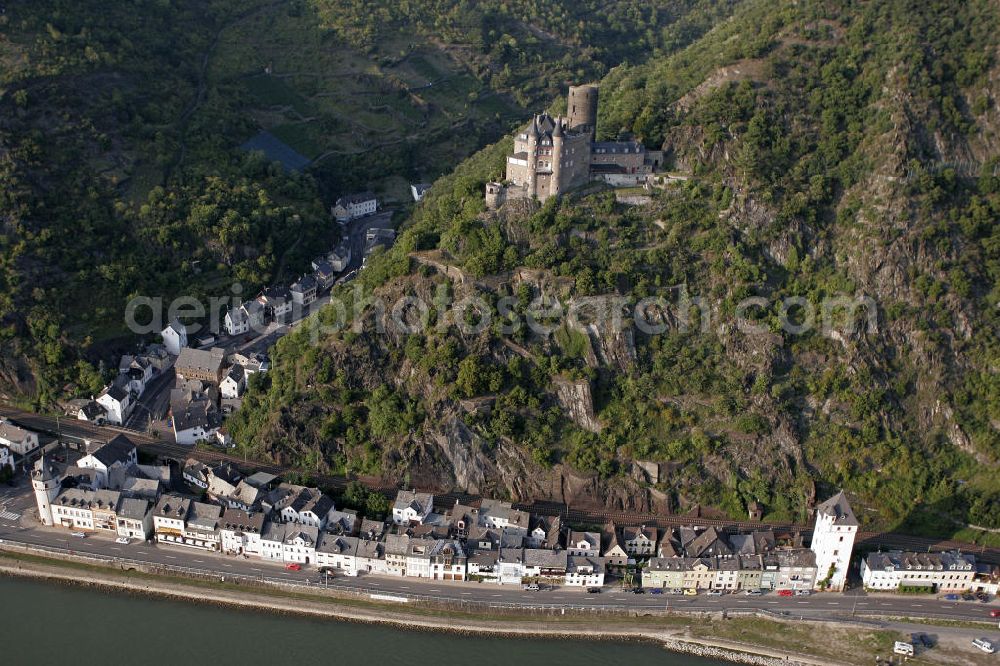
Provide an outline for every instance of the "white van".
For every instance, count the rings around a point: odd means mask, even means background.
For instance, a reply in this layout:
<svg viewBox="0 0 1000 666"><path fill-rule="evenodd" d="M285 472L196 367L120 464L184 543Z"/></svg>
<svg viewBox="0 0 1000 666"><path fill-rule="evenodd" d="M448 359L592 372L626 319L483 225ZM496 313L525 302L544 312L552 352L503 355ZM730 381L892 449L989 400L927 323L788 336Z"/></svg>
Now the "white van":
<svg viewBox="0 0 1000 666"><path fill-rule="evenodd" d="M896 654L908 656L914 656L914 647L911 643L899 641L896 641L894 645L893 652Z"/></svg>
<svg viewBox="0 0 1000 666"><path fill-rule="evenodd" d="M984 639L973 639L972 644L979 649L986 653L991 654L995 652L995 648L993 644L989 641Z"/></svg>

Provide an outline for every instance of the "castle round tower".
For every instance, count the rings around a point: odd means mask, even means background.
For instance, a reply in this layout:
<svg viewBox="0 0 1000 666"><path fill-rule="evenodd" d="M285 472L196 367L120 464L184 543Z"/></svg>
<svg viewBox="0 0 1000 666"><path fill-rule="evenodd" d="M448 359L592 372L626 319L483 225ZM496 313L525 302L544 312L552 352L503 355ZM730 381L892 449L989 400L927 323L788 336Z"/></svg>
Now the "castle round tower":
<svg viewBox="0 0 1000 666"><path fill-rule="evenodd" d="M558 195L562 193L561 169L563 158L564 135L563 128L563 121L562 117L556 117L555 121L555 125L551 135L553 145L551 167L550 196Z"/></svg>
<svg viewBox="0 0 1000 666"><path fill-rule="evenodd" d="M59 492L60 482L53 469L47 462L44 455L37 461L34 469L31 474L32 484L38 508L39 518L43 525L51 526L53 522L51 503Z"/></svg>
<svg viewBox="0 0 1000 666"><path fill-rule="evenodd" d="M570 129L577 130L588 129L595 132L597 124L598 102L598 87L593 85L569 86L567 100L568 124Z"/></svg>

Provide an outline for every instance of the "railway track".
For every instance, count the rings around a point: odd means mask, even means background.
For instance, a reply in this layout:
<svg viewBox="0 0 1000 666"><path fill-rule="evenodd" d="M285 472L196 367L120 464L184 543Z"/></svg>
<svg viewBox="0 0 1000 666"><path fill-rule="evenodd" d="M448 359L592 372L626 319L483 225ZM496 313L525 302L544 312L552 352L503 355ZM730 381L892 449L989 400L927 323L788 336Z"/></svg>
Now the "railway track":
<svg viewBox="0 0 1000 666"><path fill-rule="evenodd" d="M248 460L220 452L199 449L161 440L146 433L115 426L100 426L66 417L59 419L0 405L0 414L29 429L57 436L105 442L119 434L127 435L141 450L154 455L182 460L192 458L205 463L229 462L245 471L264 471L279 476L293 473L312 478L320 487L342 492L354 480L392 500L400 486L374 477L349 477L319 474L306 470L281 466L264 461ZM539 515L558 516L569 522L584 525L651 526L660 529L693 525L717 528L732 533L744 533L756 530L772 530L781 535L798 535L808 540L812 531L811 526L788 523L769 523L749 521L737 521L697 516L623 512L597 508L573 508L558 502L539 500L514 503L515 508ZM865 531L858 534L856 543L862 547L922 551L960 550L976 554L982 561L1000 564L1000 548L990 548L967 542L886 532ZM435 508L443 512L458 502L476 507L482 498L476 495L433 488L418 488L435 494Z"/></svg>

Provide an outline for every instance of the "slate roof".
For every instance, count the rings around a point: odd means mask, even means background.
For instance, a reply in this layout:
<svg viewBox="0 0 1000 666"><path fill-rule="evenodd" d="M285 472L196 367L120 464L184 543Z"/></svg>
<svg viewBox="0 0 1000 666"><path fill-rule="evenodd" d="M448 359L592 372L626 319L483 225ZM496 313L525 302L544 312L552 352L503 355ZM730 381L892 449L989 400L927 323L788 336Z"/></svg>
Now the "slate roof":
<svg viewBox="0 0 1000 666"><path fill-rule="evenodd" d="M111 440L94 450L90 455L107 467L110 467L116 463L123 464L129 461L131 453L136 449L135 445L124 435L119 434Z"/></svg>
<svg viewBox="0 0 1000 666"><path fill-rule="evenodd" d="M835 495L816 507L817 514L833 517L836 525L851 526L858 526L859 524L844 492L842 490Z"/></svg>
<svg viewBox="0 0 1000 666"><path fill-rule="evenodd" d="M144 499L129 497L122 497L118 506L117 515L122 518L137 520L143 520L150 508L150 502Z"/></svg>

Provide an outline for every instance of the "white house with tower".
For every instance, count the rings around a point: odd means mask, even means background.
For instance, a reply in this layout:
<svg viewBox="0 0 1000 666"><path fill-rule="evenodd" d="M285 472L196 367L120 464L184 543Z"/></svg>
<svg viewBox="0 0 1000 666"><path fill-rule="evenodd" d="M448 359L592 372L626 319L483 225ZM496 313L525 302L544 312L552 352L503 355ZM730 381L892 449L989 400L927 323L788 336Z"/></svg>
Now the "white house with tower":
<svg viewBox="0 0 1000 666"><path fill-rule="evenodd" d="M855 539L857 535L859 524L844 492L840 492L819 505L816 510L816 520L810 548L816 556L817 575L815 585L816 589L825 589L831 591L843 591L845 586Z"/></svg>

